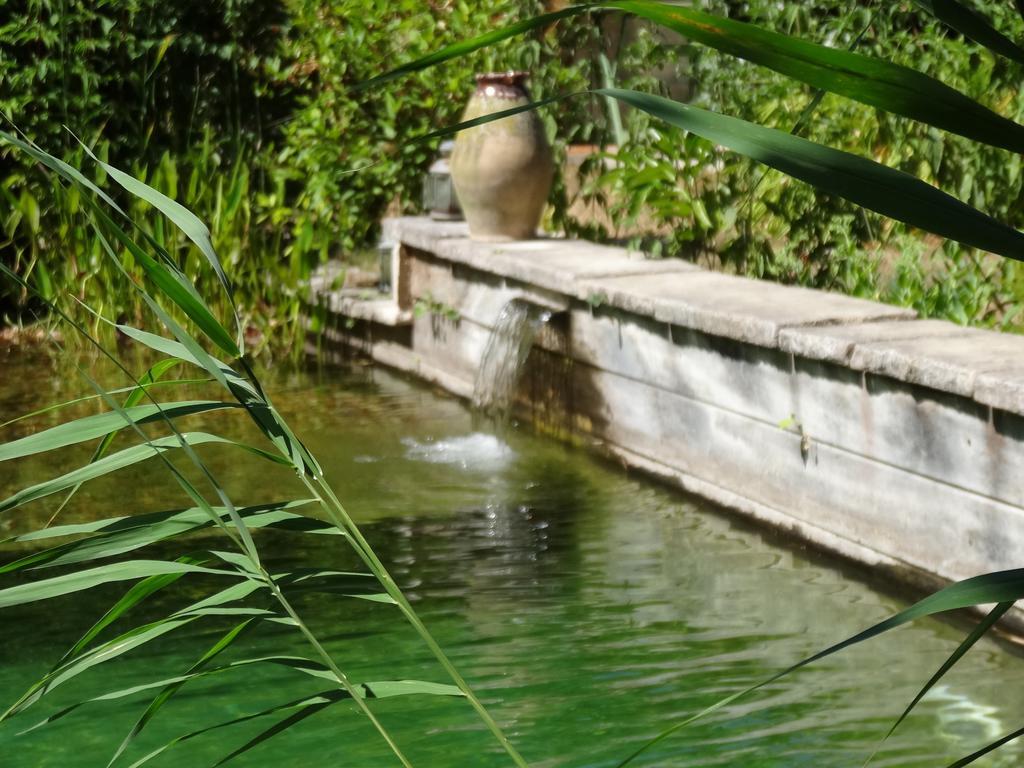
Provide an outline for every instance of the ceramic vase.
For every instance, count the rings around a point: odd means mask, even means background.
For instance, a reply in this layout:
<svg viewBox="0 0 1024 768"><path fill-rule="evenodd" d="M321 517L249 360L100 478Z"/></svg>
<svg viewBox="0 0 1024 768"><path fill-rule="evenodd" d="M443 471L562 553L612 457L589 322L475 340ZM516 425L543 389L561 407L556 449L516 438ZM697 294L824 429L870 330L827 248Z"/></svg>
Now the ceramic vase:
<svg viewBox="0 0 1024 768"><path fill-rule="evenodd" d="M552 153L539 117L532 110L464 130L457 135L451 161L452 180L472 238L491 241L528 239L534 237L550 190L554 169ZM509 72L476 75L477 87L465 110L463 121L527 104L530 100L525 84L526 72Z"/></svg>

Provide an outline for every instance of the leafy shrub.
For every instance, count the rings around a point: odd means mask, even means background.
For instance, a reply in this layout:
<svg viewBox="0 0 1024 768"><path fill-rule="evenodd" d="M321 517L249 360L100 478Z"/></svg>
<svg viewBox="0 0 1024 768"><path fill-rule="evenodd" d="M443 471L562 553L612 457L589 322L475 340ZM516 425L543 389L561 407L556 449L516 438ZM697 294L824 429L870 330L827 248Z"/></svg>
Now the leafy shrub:
<svg viewBox="0 0 1024 768"><path fill-rule="evenodd" d="M1017 263L993 259L951 242L942 243L801 183L634 113L627 119L630 141L615 154L615 170L592 181L592 189L603 191L618 220L637 226L647 224L646 246L658 253L703 258L716 266L763 278L835 290L912 306L926 315L1011 328L1017 325L1022 298ZM828 94L802 124L801 115L815 97L811 90L770 71L700 46L673 47L675 66L691 78L696 105L791 132L800 124L800 136L869 157L923 178L1012 226L1023 226L1021 157ZM814 4L773 3L766 0L711 0L706 9L781 32L905 64L937 78L1016 121L1024 115L1018 67L960 36L912 3L854 5L828 0ZM622 53L622 68L642 74L621 81L622 86L650 90L644 82L643 65L658 42L647 29ZM985 0L973 4L1010 36L1022 26L1012 5ZM684 147L685 163L677 161L679 146Z"/></svg>
<svg viewBox="0 0 1024 768"><path fill-rule="evenodd" d="M92 167L63 125L67 125L101 156L141 177L208 219L219 249L238 277L238 297L256 331L284 323L299 331L298 282L316 263L366 246L375 238L378 221L388 210L417 210L422 175L436 153L436 144L409 139L457 120L473 86L473 74L484 69L524 68L534 72L533 91L538 97L589 86L590 63L579 64L573 51L593 45L599 31L561 26L411 80L400 89L363 93L351 88L399 57L430 50L456 35L471 35L496 23L531 16L542 4L517 0L496 8L471 2L367 4L353 0L242 0L168 8L151 0L94 3L33 0L18 4L0 33L0 107L28 136L47 149L62 148L73 166ZM0 242L0 258L50 298L58 288L71 288L82 298L103 303L112 315L136 316L142 308L136 295L123 291L73 199L55 197L21 155L0 155L0 221L6 242ZM560 150L568 141L596 141L587 103L577 102L546 116L552 134L561 136ZM196 257L172 234L155 233L158 241L185 263ZM0 316L18 317L25 294L0 296ZM138 201L122 200L137 215ZM279 342L295 335L275 333Z"/></svg>
<svg viewBox="0 0 1024 768"><path fill-rule="evenodd" d="M565 4L560 0L510 0L496 7L460 0L425 5L411 0L369 5L355 0L242 0L168 7L153 1L17 0L0 30L0 106L28 135L50 150L62 146L76 166L84 160L64 123L105 157L147 179L209 219L224 253L245 253L239 296L256 330L285 322L298 329L297 282L317 263L371 244L381 215L418 210L421 178L437 147L413 138L457 121L478 70L528 69L535 98L603 85L602 54L610 60L611 80L623 87L666 93L674 83L689 84L695 104L792 131L814 94L772 72L669 37L651 24L595 12L592 24L557 24L366 93L352 87L395 61L412 59L452 42ZM608 213L597 221L576 219L561 176L552 193L550 226L578 236L607 240L629 234L656 255L681 255L745 274L892 301L956 321L1015 327L1019 320L1021 275L1017 264L928 238L685 134L634 110L623 111L627 139L614 153L596 154L583 163L584 197ZM1013 65L960 38L909 2L866 7L829 0L814 5L710 0L708 9L812 39L913 65L1017 119L1024 110ZM803 135L911 171L1014 226L1024 224L1019 157L828 95L802 125ZM0 155L0 257L47 295L65 285L81 291L104 281L106 262L73 211L54 209L49 191L20 159ZM613 143L612 113L594 99L560 101L543 112L560 162L568 145ZM1011 34L1022 25L1011 6L986 0L977 6ZM236 205L203 183L228 166ZM114 293L117 313L138 313L137 297ZM0 315L17 315L22 295L0 296Z"/></svg>
<svg viewBox="0 0 1024 768"><path fill-rule="evenodd" d="M0 29L0 110L34 141L52 151L63 147L73 164L80 165L84 156L66 127L117 165L156 172L174 162L182 185L215 154L240 155L259 145L269 125L291 111L291 93L277 86L280 48L288 20L281 0L228 0L218 3L167 4L149 0L16 0L6 3ZM87 251L96 252L97 244L82 239L67 211L58 210L54 196L26 157L8 152L0 156L0 219L5 240L0 245L0 258L47 293L56 285L78 289L89 272ZM12 312L23 296L0 295L0 312ZM173 190L174 194L190 193L194 203L199 191L194 186Z"/></svg>

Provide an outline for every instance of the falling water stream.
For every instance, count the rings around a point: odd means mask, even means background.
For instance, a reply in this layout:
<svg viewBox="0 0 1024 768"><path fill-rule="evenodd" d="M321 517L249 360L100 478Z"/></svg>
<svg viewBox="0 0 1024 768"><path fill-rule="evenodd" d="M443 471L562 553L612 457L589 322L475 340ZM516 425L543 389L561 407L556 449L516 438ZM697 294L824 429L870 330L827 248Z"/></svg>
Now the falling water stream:
<svg viewBox="0 0 1024 768"><path fill-rule="evenodd" d="M516 390L538 330L550 319L551 311L519 299L512 299L502 308L484 350L475 380L472 400L474 407L485 413L506 419L512 406Z"/></svg>

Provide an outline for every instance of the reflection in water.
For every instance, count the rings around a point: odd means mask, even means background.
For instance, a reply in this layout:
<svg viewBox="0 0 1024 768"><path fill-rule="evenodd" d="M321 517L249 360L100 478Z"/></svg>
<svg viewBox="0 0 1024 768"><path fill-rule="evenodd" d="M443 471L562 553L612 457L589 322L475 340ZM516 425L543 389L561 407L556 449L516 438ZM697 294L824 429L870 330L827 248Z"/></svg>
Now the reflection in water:
<svg viewBox="0 0 1024 768"><path fill-rule="evenodd" d="M376 369L274 376L275 403L320 458L337 490L436 635L535 767L608 767L666 726L893 611L902 605L832 565L703 508L694 501L599 463L584 454L511 428L498 437L478 431L464 406ZM922 622L778 682L658 746L640 766L859 766L908 700L955 646L963 630L936 622ZM157 663L171 674L188 668L225 628L211 619L65 686L34 714L0 727L3 768L105 765L112 744L130 728L146 700L126 700L86 706L50 727L15 739L14 732L67 703L146 680ZM927 768L947 764L1015 726L1024 703L1020 659L982 642L926 700L875 760L878 767ZM429 656L387 605L307 594L298 604L355 679L444 678ZM2 612L0 704L7 704L121 593L113 589L103 595ZM271 667L249 667L244 674L187 685L142 735L135 758L181 732L310 693L310 683ZM375 703L417 766L507 765L463 701L407 699ZM312 764L373 768L393 764L363 720L342 706L324 712L250 753L239 765L305 768ZM181 503L157 466L150 466L130 485L112 482L84 493L67 513L78 519ZM335 539L264 534L257 539L272 570L310 564L348 570L357 564ZM211 451L206 455L239 500L260 501L292 494L289 478ZM270 722L225 730L188 742L155 766L211 765ZM246 637L235 657L306 651L286 629L268 625ZM31 407L33 362L0 383L0 401ZM0 477L0 493L59 467L29 459ZM137 624L187 598L168 595L131 618ZM7 522L14 529L52 511L46 502ZM1006 752L979 766L1016 766L1020 750ZM194 599L209 585L196 581L185 584ZM257 441L241 421L231 433ZM214 428L214 420L193 419L189 427Z"/></svg>

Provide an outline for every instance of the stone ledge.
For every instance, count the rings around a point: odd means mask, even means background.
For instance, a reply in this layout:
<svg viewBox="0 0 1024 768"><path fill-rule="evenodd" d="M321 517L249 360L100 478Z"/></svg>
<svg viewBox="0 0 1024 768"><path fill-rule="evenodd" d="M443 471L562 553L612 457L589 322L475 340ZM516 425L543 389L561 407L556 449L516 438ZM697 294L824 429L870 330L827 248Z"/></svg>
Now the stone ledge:
<svg viewBox="0 0 1024 768"><path fill-rule="evenodd" d="M855 369L887 376L894 379L973 399L983 404L1024 414L1024 336L968 328L937 320L878 322L839 327L789 329L780 334L781 349L804 357L829 361Z"/></svg>
<svg viewBox="0 0 1024 768"><path fill-rule="evenodd" d="M651 260L639 252L581 241L558 238L539 238L534 240L509 242L477 242L469 239L467 225L463 222L438 222L421 217L385 220L384 237L388 240L428 252L441 259L532 285L575 298L580 291L575 286L582 280L606 277L701 272L700 268L679 259Z"/></svg>
<svg viewBox="0 0 1024 768"><path fill-rule="evenodd" d="M805 358L825 361L849 367L854 349L860 344L947 335L960 327L945 322L932 320L918 320L910 322L905 320L872 322L836 327L802 327L785 329L779 334L780 349Z"/></svg>
<svg viewBox="0 0 1024 768"><path fill-rule="evenodd" d="M941 321L919 320L912 310L827 292L755 280L705 270L680 260L648 260L635 251L574 240L551 238L505 243L471 241L465 222L437 222L424 217L385 220L385 238L431 253L435 257L596 305L604 305L661 322L792 354L806 359L823 361L976 400L980 404L1024 415L1024 336L967 328Z"/></svg>
<svg viewBox="0 0 1024 768"><path fill-rule="evenodd" d="M610 305L668 323L768 348L778 348L781 329L792 326L815 326L867 322L879 320L916 317L912 311L850 297L701 270L680 275L670 280L664 276L644 275L588 281L582 286L591 296L604 296Z"/></svg>

